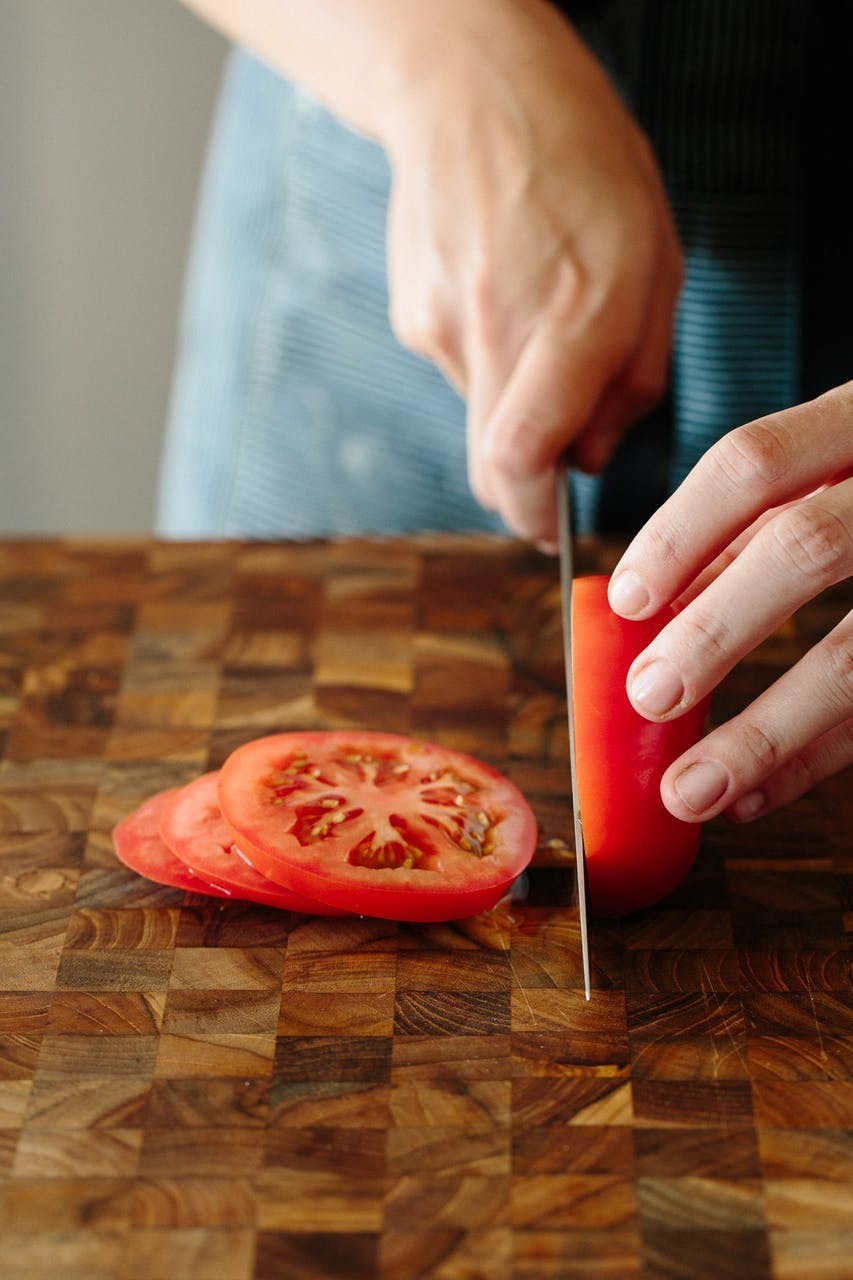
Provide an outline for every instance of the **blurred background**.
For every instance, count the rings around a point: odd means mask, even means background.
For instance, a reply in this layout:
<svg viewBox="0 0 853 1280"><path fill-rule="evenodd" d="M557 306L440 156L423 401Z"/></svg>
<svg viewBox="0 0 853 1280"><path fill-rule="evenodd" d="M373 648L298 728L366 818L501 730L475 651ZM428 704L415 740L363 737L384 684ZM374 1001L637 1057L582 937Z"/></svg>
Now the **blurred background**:
<svg viewBox="0 0 853 1280"><path fill-rule="evenodd" d="M158 457L169 394L181 289L198 181L227 44L174 0L0 0L0 532L146 532L151 528Z"/></svg>

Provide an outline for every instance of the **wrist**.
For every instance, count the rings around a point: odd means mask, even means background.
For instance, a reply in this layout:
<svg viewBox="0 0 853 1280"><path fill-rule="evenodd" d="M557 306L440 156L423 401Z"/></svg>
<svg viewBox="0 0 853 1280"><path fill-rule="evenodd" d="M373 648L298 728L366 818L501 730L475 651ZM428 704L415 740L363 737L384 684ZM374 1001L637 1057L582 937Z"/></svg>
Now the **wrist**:
<svg viewBox="0 0 853 1280"><path fill-rule="evenodd" d="M547 0L444 0L434 0L428 5L416 5L416 16L410 12L397 21L386 46L387 60L372 107L371 133L386 148L392 161L406 158L423 120L437 112L452 125L455 109L474 99L482 109L477 89L487 68L497 69L514 57L522 36L545 20L562 20Z"/></svg>

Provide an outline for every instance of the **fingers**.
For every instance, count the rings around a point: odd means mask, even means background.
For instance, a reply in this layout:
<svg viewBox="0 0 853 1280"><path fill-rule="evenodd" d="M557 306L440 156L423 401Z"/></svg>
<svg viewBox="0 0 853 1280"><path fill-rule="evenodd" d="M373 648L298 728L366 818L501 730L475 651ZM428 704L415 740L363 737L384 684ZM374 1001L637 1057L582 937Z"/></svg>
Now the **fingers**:
<svg viewBox="0 0 853 1280"><path fill-rule="evenodd" d="M625 430L648 400L660 394L669 351L669 327L656 325L649 354L644 345L634 379L623 372L632 367L646 294L638 296L634 282L625 282L631 298L609 298L597 314L578 302L577 276L568 269L557 282L547 308L540 314L499 392L498 362L488 352L471 382L478 392L470 401L469 433L472 483L479 498L498 510L519 535L540 543L555 541L554 467L594 418L597 408L612 387L609 417L602 425L613 437Z"/></svg>
<svg viewBox="0 0 853 1280"><path fill-rule="evenodd" d="M666 236L653 273L654 283L646 314L642 316L640 336L635 350L617 381L609 388L575 443L571 453L572 463L593 474L603 468L628 430L659 403L667 387L675 310L683 276L683 261L673 228L670 236Z"/></svg>
<svg viewBox="0 0 853 1280"><path fill-rule="evenodd" d="M764 512L707 566L697 576L673 603L678 610L682 609L695 598L729 566L752 540L760 529L782 512L796 505L799 499ZM813 492L818 495L843 479L853 478L853 468L850 475L839 475L833 482L819 487Z"/></svg>
<svg viewBox="0 0 853 1280"><path fill-rule="evenodd" d="M480 360L481 368L471 381L472 394L469 400L469 452L472 487L482 502L499 510L512 529L542 546L555 542L554 467L567 454L584 469L597 470L605 464L625 432L662 397L667 382L674 312L682 277L682 261L673 227L664 225L647 279L625 271L616 290L596 309L583 297L577 273L568 271L555 288L504 384L507 361Z"/></svg>
<svg viewBox="0 0 853 1280"><path fill-rule="evenodd" d="M660 720L677 716L708 694L735 664L809 599L853 573L853 479L783 509L761 527L734 560L662 630L653 643L638 657L628 674L628 694L635 708L647 718Z"/></svg>
<svg viewBox="0 0 853 1280"><path fill-rule="evenodd" d="M437 256L426 251L420 257L409 252L413 231L409 214L411 201L400 199L394 183L389 203L387 223L387 247L389 290L389 322L393 333L401 345L435 363L447 380L462 397L467 393L467 379L460 319L454 302L452 283L447 277Z"/></svg>
<svg viewBox="0 0 853 1280"><path fill-rule="evenodd" d="M853 763L853 715L809 744L763 781L756 789L749 791L725 811L726 816L737 822L748 822L772 812L798 799L814 786Z"/></svg>
<svg viewBox="0 0 853 1280"><path fill-rule="evenodd" d="M745 711L717 729L679 758L666 772L660 785L664 805L678 818L685 821L704 821L727 809L744 821L807 789L813 781L850 760L853 714L853 611Z"/></svg>
<svg viewBox="0 0 853 1280"><path fill-rule="evenodd" d="M715 445L631 543L613 574L609 596L614 611L626 617L648 617L677 596L723 549L766 510L812 490L853 463L853 382L816 400L736 429Z"/></svg>
<svg viewBox="0 0 853 1280"><path fill-rule="evenodd" d="M500 359L500 353L481 352L475 381L480 395L470 406L469 431L472 483L479 498L501 513L507 524L521 536L536 541L553 540L556 532L553 471L564 445L577 434L593 410L621 354L611 339L606 346L597 344L590 332L571 313L576 286L568 277L557 285L563 298L541 315L506 376L506 362ZM483 389L489 388L494 402L490 405Z"/></svg>
<svg viewBox="0 0 853 1280"><path fill-rule="evenodd" d="M790 503L770 510L760 516L731 543L705 568L697 576L673 603L678 610L682 609L705 590L708 585L717 579L726 568L733 563L759 530L779 513L795 503Z"/></svg>
<svg viewBox="0 0 853 1280"><path fill-rule="evenodd" d="M708 694L731 668L804 603L853 573L853 383L809 403L732 432L702 459L686 481L634 540L611 579L610 600L615 611L625 617L650 617L667 601L674 601L680 611L634 664L628 676L628 694L635 708L650 720L673 719ZM723 811L744 822L794 799L817 781L850 762L853 715L853 613L754 703L678 759L663 778L660 792L671 813L685 821L702 821Z"/></svg>

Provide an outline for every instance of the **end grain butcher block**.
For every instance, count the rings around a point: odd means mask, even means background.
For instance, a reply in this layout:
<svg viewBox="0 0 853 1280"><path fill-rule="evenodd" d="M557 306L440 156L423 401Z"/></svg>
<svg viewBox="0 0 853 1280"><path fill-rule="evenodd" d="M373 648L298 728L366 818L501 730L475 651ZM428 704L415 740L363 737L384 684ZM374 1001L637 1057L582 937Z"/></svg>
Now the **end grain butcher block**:
<svg viewBox="0 0 853 1280"><path fill-rule="evenodd" d="M555 563L509 540L447 538L273 545L29 541L0 543L0 1268L6 1280L369 1280L543 1280L547 1277L664 1280L848 1280L853 1274L853 1055L849 953L851 842L851 775L831 780L787 811L747 827L710 823L685 884L657 909L592 927L593 1001L583 999L573 875L557 570ZM503 769L530 799L542 833L523 898L457 925L399 925L367 919L315 919L158 888L119 865L110 830L147 796L218 766L239 743L274 730L353 727L417 734L479 756ZM840 590L801 612L725 682L714 707L718 718L739 708L849 606ZM613 565L605 549L586 548L587 569Z"/></svg>

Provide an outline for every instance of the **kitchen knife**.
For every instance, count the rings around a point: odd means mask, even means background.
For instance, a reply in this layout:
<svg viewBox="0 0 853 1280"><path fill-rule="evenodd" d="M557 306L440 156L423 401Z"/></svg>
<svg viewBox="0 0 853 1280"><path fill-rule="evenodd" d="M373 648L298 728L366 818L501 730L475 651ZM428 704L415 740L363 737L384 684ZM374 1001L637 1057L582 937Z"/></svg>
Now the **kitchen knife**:
<svg viewBox="0 0 853 1280"><path fill-rule="evenodd" d="M584 846L577 780L574 715L574 689L572 655L572 618L573 550L568 473L562 466L558 469L556 485L563 641L569 744L569 757L573 812L578 908L585 996L588 1001L591 996L591 988Z"/></svg>

